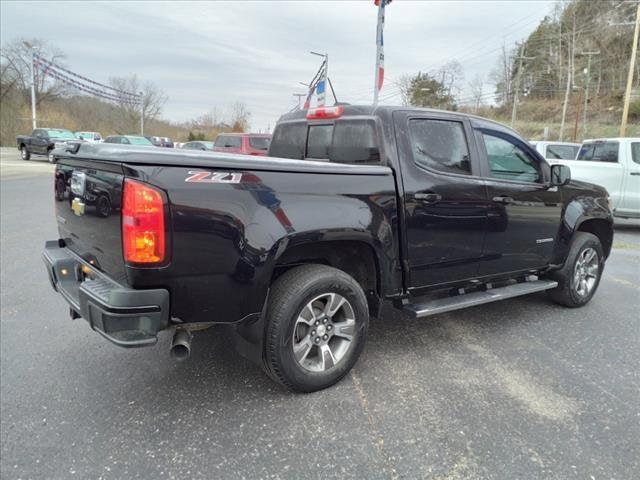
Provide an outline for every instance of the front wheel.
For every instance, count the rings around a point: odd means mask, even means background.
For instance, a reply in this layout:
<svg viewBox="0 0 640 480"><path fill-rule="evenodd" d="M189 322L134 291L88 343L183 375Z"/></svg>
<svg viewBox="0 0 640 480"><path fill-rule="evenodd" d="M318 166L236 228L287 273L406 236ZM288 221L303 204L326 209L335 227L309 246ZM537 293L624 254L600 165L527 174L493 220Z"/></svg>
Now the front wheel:
<svg viewBox="0 0 640 480"><path fill-rule="evenodd" d="M30 153L27 149L26 146L22 146L20 150L22 160L26 161L30 160Z"/></svg>
<svg viewBox="0 0 640 480"><path fill-rule="evenodd" d="M549 277L558 282L558 287L548 291L549 296L556 302L562 305L573 308L582 306L589 302L598 288L604 266L604 254L600 240L595 235L585 232L577 232L564 265L561 269L551 273Z"/></svg>
<svg viewBox="0 0 640 480"><path fill-rule="evenodd" d="M328 387L336 383L346 375L357 361L365 342L369 318L368 304L362 288L352 277L340 270L322 265L304 265L287 271L275 282L270 291L267 312L267 323L264 356L264 366L267 373L275 380L292 390L300 392L312 392Z"/></svg>

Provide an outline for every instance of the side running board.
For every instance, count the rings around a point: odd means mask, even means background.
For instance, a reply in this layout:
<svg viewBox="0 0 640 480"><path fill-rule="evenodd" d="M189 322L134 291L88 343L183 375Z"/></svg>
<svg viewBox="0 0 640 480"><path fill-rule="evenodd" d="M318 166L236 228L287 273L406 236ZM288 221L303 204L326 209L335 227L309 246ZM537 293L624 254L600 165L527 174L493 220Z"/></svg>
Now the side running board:
<svg viewBox="0 0 640 480"><path fill-rule="evenodd" d="M421 303L408 304L403 307L404 312L414 318L421 318L442 313L479 305L555 288L558 284L554 281L548 280L534 280L510 285L502 287L469 293L428 301Z"/></svg>

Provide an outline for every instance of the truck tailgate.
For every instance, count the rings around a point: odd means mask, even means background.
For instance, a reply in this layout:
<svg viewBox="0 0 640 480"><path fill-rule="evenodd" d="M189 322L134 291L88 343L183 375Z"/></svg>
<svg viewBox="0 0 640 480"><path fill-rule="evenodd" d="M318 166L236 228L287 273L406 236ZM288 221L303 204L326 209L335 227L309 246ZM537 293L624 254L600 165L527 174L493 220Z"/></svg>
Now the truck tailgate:
<svg viewBox="0 0 640 480"><path fill-rule="evenodd" d="M123 256L121 221L121 206L124 175L121 164L104 162L63 159L56 166L54 190L59 235L69 249L91 263L121 284L127 284L127 279Z"/></svg>

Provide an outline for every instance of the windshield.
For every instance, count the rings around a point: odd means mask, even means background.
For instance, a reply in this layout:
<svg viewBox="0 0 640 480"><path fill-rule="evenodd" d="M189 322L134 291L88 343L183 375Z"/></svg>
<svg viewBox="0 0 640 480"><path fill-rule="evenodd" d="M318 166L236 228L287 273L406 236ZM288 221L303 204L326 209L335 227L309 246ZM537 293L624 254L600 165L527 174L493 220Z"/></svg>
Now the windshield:
<svg viewBox="0 0 640 480"><path fill-rule="evenodd" d="M575 159L580 147L576 145L558 145L551 144L547 146L546 158L553 159L573 160Z"/></svg>
<svg viewBox="0 0 640 480"><path fill-rule="evenodd" d="M49 138L64 139L74 139L76 138L72 132L68 130L57 130L50 129L52 130L47 130L47 132L49 136Z"/></svg>
<svg viewBox="0 0 640 480"><path fill-rule="evenodd" d="M126 138L129 140L130 144L135 145L140 145L153 146L153 143L151 142L147 139L143 137L133 136L127 136Z"/></svg>
<svg viewBox="0 0 640 480"><path fill-rule="evenodd" d="M270 145L271 139L268 137L249 137L249 142L251 147L255 149L262 150L268 150Z"/></svg>

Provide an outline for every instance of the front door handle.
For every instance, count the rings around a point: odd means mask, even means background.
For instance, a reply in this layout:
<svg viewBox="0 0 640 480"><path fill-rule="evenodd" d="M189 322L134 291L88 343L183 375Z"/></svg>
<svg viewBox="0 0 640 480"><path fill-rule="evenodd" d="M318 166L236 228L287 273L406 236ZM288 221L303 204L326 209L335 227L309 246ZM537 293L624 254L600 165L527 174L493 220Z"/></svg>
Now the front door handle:
<svg viewBox="0 0 640 480"><path fill-rule="evenodd" d="M631 172L630 175L635 176L640 176L640 172Z"/></svg>
<svg viewBox="0 0 640 480"><path fill-rule="evenodd" d="M506 196L498 196L493 198L493 201L498 203L509 204L514 202L514 200L512 197Z"/></svg>
<svg viewBox="0 0 640 480"><path fill-rule="evenodd" d="M443 198L440 194L432 193L416 193L415 195L415 199L425 203L434 203L439 201Z"/></svg>

